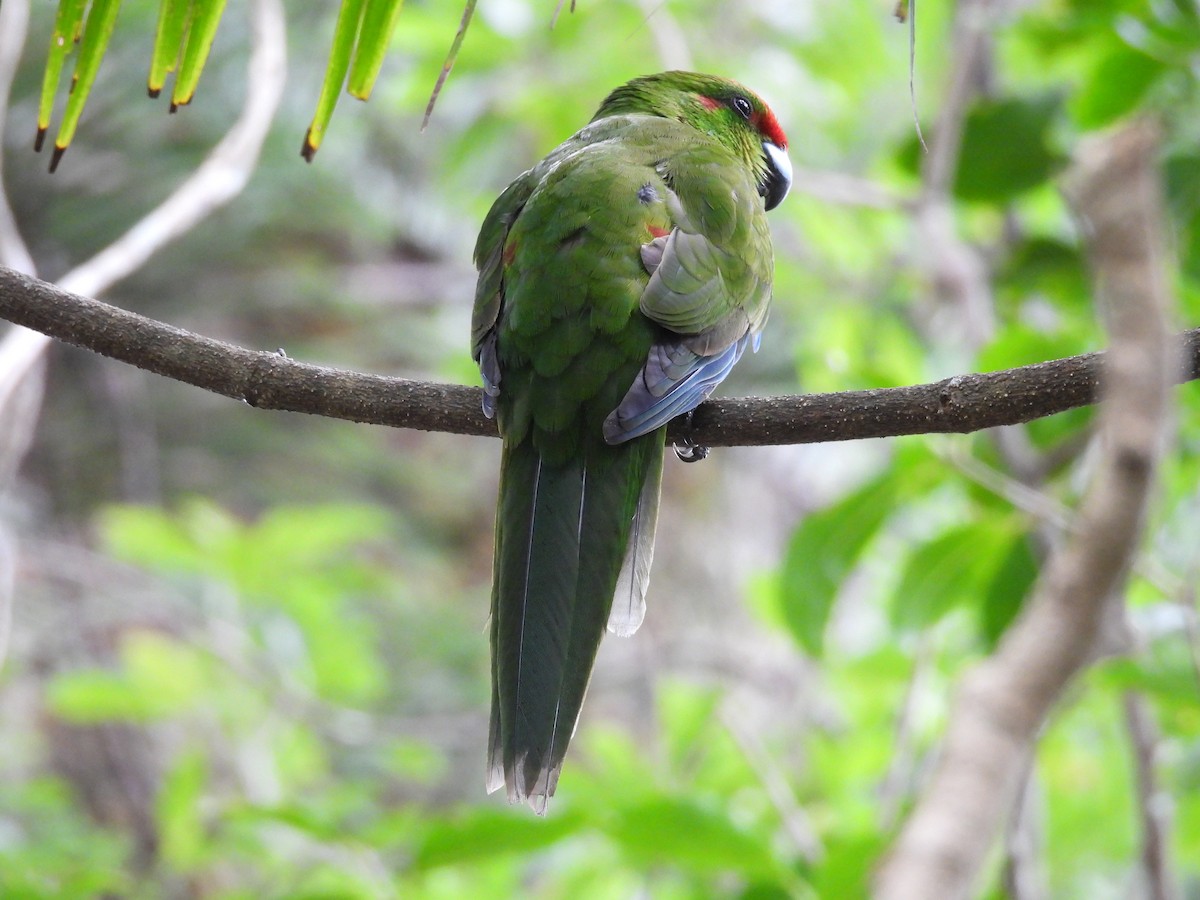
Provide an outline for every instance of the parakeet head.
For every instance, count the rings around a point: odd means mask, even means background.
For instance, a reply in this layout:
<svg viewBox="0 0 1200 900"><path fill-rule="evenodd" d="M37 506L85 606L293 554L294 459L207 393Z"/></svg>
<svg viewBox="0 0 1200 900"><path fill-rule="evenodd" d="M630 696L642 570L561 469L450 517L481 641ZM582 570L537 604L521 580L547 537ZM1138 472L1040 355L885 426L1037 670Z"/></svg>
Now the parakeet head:
<svg viewBox="0 0 1200 900"><path fill-rule="evenodd" d="M772 209L784 199L791 185L792 169L787 153L787 138L770 108L756 94L734 81L706 74L677 71L669 71L635 79L614 90L601 105L593 120L621 114L644 114L676 119L714 136L755 172L766 210Z"/></svg>

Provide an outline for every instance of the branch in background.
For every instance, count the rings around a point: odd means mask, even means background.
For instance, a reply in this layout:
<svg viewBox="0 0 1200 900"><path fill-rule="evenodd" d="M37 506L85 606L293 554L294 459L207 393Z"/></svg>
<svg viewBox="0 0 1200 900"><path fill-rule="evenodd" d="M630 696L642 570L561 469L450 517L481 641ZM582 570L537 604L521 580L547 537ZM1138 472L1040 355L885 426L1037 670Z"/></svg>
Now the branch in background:
<svg viewBox="0 0 1200 900"><path fill-rule="evenodd" d="M1171 800L1160 786L1156 771L1159 736L1149 703L1142 694L1131 691L1125 694L1123 701L1126 727L1133 751L1135 795L1141 826L1141 866L1144 879L1143 895L1150 900L1177 900L1181 895L1170 861Z"/></svg>
<svg viewBox="0 0 1200 900"><path fill-rule="evenodd" d="M1165 325L1170 291L1165 276L1162 200L1154 163L1157 130L1143 123L1084 147L1073 183L1073 205L1086 226L1099 295L1109 324L1111 348L1105 371L1105 405L1099 424L1102 452L1078 516L1079 527L1068 544L1050 559L1023 610L992 656L966 675L954 703L941 756L933 777L878 872L876 897L882 900L970 897L1002 823L996 813L1013 809L1025 762L1048 715L1070 682L1095 656L1103 644L1104 626L1119 609L1118 596L1140 534L1142 517L1166 429L1171 352Z"/></svg>
<svg viewBox="0 0 1200 900"><path fill-rule="evenodd" d="M306 413L367 423L469 435L496 436L495 423L481 415L481 389L359 373L299 363L278 352L253 351L182 330L92 299L76 296L48 283L0 267L0 317L59 339L161 375L263 408ZM1027 421L1096 402L1105 353L1098 352L996 372L957 376L935 383L905 387L807 395L708 401L697 408L690 425L678 419L669 431L672 438L686 436L705 446L748 446L827 442L926 433L963 433ZM1177 337L1185 362L1175 377L1182 382L1200 377L1200 328Z"/></svg>
<svg viewBox="0 0 1200 900"><path fill-rule="evenodd" d="M0 264L33 272L33 260L23 239L8 200L3 173L3 155L10 94L27 32L29 15L29 0L10 0L0 3ZM5 360L0 350L0 421L10 409L15 426L0 429L0 494L5 493L31 440L36 411L41 405L43 379L39 377L12 379L4 379ZM9 527L0 520L0 670L4 665L9 647L14 606L16 575L15 540Z"/></svg>
<svg viewBox="0 0 1200 900"><path fill-rule="evenodd" d="M286 73L286 39L282 0L259 0L251 5L252 48L248 65L246 94L239 117L201 165L177 187L173 193L114 242L63 277L60 282L65 290L98 295L142 266L158 250L179 237L240 192L257 165L258 156L282 94ZM41 359L48 342L41 335L14 328L0 342L0 421L7 413L2 391L12 390ZM25 251L19 256L5 254L0 263L33 271L33 261Z"/></svg>
<svg viewBox="0 0 1200 900"><path fill-rule="evenodd" d="M946 94L941 102L928 153L922 158L920 195L914 207L914 239L917 261L928 282L929 295L936 308L952 311L953 333L946 335L944 326L937 328L943 336L973 352L991 339L995 330L995 305L988 263L980 249L962 237L951 199L969 107L988 81L995 29L994 25L1002 0L961 0L955 6Z"/></svg>
<svg viewBox="0 0 1200 900"><path fill-rule="evenodd" d="M1047 900L1050 896L1041 857L1044 851L1043 823L1045 818L1035 764L1031 752L1020 776L1021 784L1013 813L1004 837L1004 858L1001 879L1005 900Z"/></svg>
<svg viewBox="0 0 1200 900"><path fill-rule="evenodd" d="M254 169L282 93L286 72L286 42L282 0L256 0L250 8L252 40L245 98L240 115L203 163L164 201L110 245L63 277L64 289L98 294L142 266L152 255L240 193ZM50 341L44 334L22 328L10 329L0 341L0 489L4 488L31 445L41 398L43 360ZM0 134L6 117L8 90L22 46L28 10L27 0L0 2ZM34 262L22 240L0 182L0 264L34 272ZM0 628L12 610L4 604L3 588L9 580L2 566L12 555L0 555ZM0 522L0 542L8 540ZM0 640L0 664L5 658Z"/></svg>
<svg viewBox="0 0 1200 900"><path fill-rule="evenodd" d="M21 235L4 189L3 174L3 156L10 90L19 63L27 32L29 13L29 0L16 0L6 4L0 3L0 265L10 266L31 273L35 271L33 260Z"/></svg>

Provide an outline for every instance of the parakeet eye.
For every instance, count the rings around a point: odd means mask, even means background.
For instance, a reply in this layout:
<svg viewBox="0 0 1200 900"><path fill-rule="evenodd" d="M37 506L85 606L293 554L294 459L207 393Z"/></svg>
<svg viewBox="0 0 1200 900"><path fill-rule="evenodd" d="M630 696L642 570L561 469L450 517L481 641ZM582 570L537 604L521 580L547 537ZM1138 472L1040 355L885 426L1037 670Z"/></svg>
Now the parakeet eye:
<svg viewBox="0 0 1200 900"><path fill-rule="evenodd" d="M731 101L732 108L745 119L749 121L753 113L753 109L751 103L744 97L739 95L733 97Z"/></svg>

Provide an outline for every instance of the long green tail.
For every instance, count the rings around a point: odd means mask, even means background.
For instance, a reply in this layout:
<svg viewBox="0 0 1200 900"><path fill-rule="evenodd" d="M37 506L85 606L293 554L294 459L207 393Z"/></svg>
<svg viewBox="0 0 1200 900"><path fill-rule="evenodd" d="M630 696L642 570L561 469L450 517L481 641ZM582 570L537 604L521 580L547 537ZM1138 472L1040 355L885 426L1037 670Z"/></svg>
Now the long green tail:
<svg viewBox="0 0 1200 900"><path fill-rule="evenodd" d="M500 481L491 618L493 694L487 790L507 785L510 802L527 801L540 814L554 791L567 747L574 731L596 654L608 620L622 563L644 571L649 561L626 559L632 531L636 533L633 546L650 551L662 465L664 432L660 431L615 447L596 442L571 459L552 462L543 458L529 439L504 448Z"/></svg>

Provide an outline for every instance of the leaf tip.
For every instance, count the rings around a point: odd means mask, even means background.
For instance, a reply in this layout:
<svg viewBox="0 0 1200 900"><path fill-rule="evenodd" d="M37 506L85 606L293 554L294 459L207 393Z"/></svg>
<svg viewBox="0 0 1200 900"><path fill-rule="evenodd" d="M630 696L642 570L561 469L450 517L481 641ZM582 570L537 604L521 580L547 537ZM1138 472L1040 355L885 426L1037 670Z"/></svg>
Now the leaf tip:
<svg viewBox="0 0 1200 900"><path fill-rule="evenodd" d="M35 136L34 149L35 152L40 152L42 149L48 129L46 126L39 125Z"/></svg>
<svg viewBox="0 0 1200 900"><path fill-rule="evenodd" d="M65 145L56 145L50 160L48 171L52 174L56 172L58 166L67 148Z"/></svg>
<svg viewBox="0 0 1200 900"><path fill-rule="evenodd" d="M155 99L160 96L161 92L161 87L148 86L147 92L150 99Z"/></svg>
<svg viewBox="0 0 1200 900"><path fill-rule="evenodd" d="M300 153L301 157L308 163L312 162L319 147L312 140L312 130L310 127L306 132Z"/></svg>

